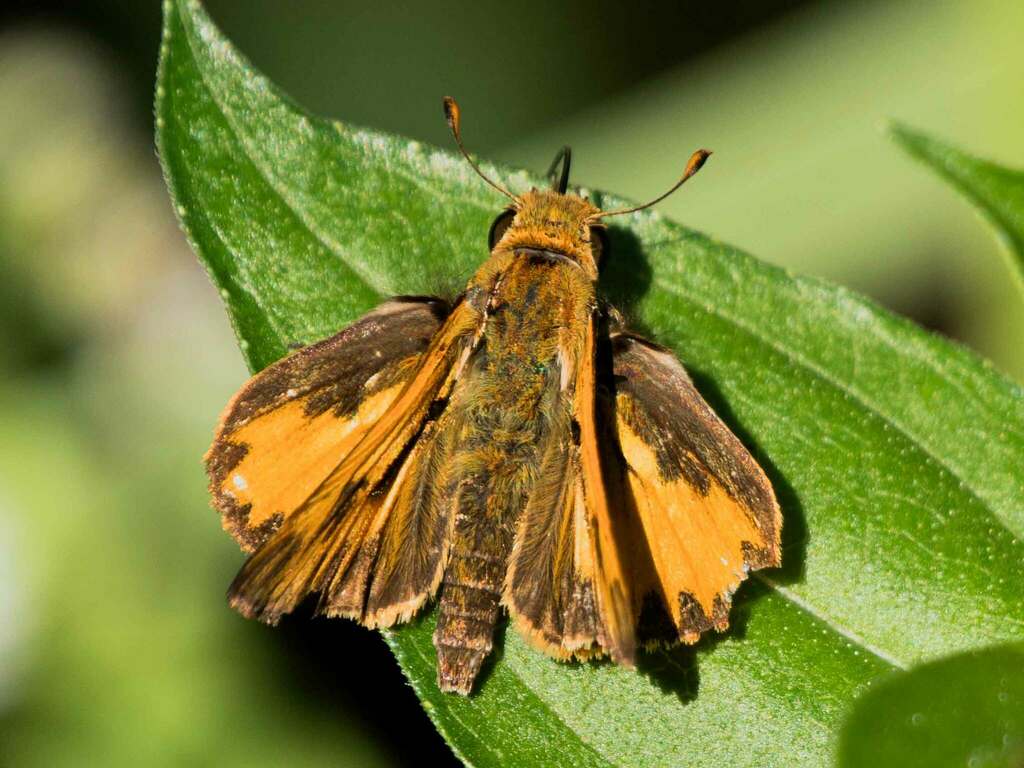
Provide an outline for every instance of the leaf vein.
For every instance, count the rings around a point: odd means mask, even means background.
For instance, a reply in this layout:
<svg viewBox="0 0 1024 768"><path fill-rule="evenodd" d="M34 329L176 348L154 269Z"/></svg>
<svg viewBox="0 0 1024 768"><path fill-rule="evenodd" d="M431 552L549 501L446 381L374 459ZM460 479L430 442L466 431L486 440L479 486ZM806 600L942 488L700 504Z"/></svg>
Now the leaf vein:
<svg viewBox="0 0 1024 768"><path fill-rule="evenodd" d="M910 664L905 662L884 650L870 643L852 630L838 623L832 618L823 613L810 603L797 595L789 589L775 582L771 578L760 573L754 573L753 577L764 583L794 605L829 627L855 645L869 652L888 665L901 670L909 669Z"/></svg>

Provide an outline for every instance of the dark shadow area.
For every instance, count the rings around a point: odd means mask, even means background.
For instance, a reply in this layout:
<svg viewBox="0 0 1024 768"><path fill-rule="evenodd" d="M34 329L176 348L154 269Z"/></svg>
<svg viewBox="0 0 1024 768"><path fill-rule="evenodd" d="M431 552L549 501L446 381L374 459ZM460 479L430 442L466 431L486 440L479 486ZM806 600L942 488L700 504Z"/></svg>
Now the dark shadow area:
<svg viewBox="0 0 1024 768"><path fill-rule="evenodd" d="M854 289L870 295L890 310L910 318L926 329L953 339L962 339L970 325L970 314L975 308L964 305L963 293L958 285L962 278L949 265L955 261L955 255L948 252L948 246L937 245L925 251L926 255L920 258L921 262L936 264L935 268L918 271L912 281L885 286L880 291L878 287L852 285Z"/></svg>
<svg viewBox="0 0 1024 768"><path fill-rule="evenodd" d="M493 649L484 662L473 687L473 694L479 691L490 679L499 663L504 657L506 637L507 633L515 631L511 626L507 614L503 613L499 618L495 631L493 641Z"/></svg>
<svg viewBox="0 0 1024 768"><path fill-rule="evenodd" d="M696 655L696 646L679 645L674 647L640 652L637 659L637 672L645 677L664 693L676 696L683 705L696 700L699 690L700 678Z"/></svg>
<svg viewBox="0 0 1024 768"><path fill-rule="evenodd" d="M337 714L339 721L349 721L368 735L394 766L461 766L432 724L381 635L349 620L312 618L315 600L308 601L294 614L286 617L271 635L273 643L280 648L281 673L291 679L290 694Z"/></svg>
<svg viewBox="0 0 1024 768"><path fill-rule="evenodd" d="M0 360L6 367L8 375L41 374L60 372L73 360L80 341L75 332L63 318L55 320L48 316L46 306L38 301L38 292L28 285L24 275L17 270L8 268L4 258L0 256L0 327L5 333L5 348L0 355Z"/></svg>
<svg viewBox="0 0 1024 768"><path fill-rule="evenodd" d="M616 226L608 226L607 231L609 247L600 265L600 272L598 286L601 293L610 303L624 315L627 327L642 335L649 335L642 326L638 327L635 317L634 309L637 303L649 290L653 277L653 273L650 263L636 234L628 229Z"/></svg>
<svg viewBox="0 0 1024 768"><path fill-rule="evenodd" d="M712 653L717 645L729 639L741 640L746 637L751 607L757 600L768 593L768 588L762 582L746 580L734 596L734 602L730 615L730 626L725 632L707 631L695 645L678 644L641 652L637 659L637 671L648 679L663 693L674 695L684 705L696 700L699 694L700 678L698 655Z"/></svg>

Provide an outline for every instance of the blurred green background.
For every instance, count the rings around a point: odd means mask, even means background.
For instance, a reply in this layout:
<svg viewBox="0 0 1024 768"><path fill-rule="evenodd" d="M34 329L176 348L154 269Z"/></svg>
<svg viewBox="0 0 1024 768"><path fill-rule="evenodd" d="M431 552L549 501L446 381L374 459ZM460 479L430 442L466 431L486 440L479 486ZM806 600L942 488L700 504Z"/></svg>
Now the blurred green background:
<svg viewBox="0 0 1024 768"><path fill-rule="evenodd" d="M208 506L200 461L220 409L247 375L218 299L175 224L153 148L151 102L160 24L159 3L85 0L8 5L0 14L0 383L0 759L3 765L401 765L452 761L377 635L345 623L294 618L275 631L244 621L227 609L223 593L242 557ZM301 0L206 0L212 16L253 62L305 106L332 117L447 145L439 98L449 93L461 99L467 144L485 157L541 171L561 144L573 144L576 182L644 199L663 191L698 145L717 151L698 181L660 207L666 214L775 263L842 282L981 352L1017 380L1024 379L1023 310L994 237L965 203L886 141L884 120L895 117L1007 165L1023 166L1024 4L1013 1L824 3L790 0L718 4L657 2L629 9L613 0L387 4Z"/></svg>

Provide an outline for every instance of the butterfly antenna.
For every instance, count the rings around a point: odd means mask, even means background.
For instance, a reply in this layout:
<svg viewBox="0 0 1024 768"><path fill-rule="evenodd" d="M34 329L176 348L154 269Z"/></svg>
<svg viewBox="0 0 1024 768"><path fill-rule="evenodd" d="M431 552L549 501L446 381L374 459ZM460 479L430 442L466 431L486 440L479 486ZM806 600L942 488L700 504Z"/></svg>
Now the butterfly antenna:
<svg viewBox="0 0 1024 768"><path fill-rule="evenodd" d="M516 197L486 176L469 155L462 142L460 126L460 110L456 101L451 97L446 96L443 100L444 112L449 127L462 154L477 174L493 188L515 201Z"/></svg>
<svg viewBox="0 0 1024 768"><path fill-rule="evenodd" d="M648 203L634 207L601 212L590 218L595 219L631 213L645 209L658 203L672 194L680 187L702 167L712 152L705 149L700 149L691 156L683 174L676 184L663 194Z"/></svg>

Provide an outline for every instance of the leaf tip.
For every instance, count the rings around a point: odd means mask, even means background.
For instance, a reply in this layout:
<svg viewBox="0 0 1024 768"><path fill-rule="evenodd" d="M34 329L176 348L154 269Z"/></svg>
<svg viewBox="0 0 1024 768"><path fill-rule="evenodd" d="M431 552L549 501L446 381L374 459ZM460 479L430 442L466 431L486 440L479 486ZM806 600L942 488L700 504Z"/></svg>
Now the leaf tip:
<svg viewBox="0 0 1024 768"><path fill-rule="evenodd" d="M932 143L932 139L902 121L890 118L885 121L884 130L887 136L905 151L914 155L921 155L927 144Z"/></svg>

